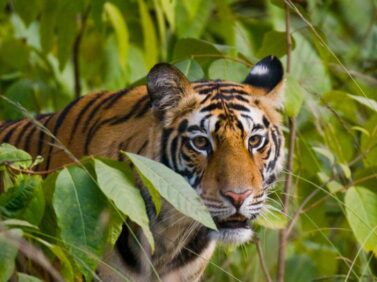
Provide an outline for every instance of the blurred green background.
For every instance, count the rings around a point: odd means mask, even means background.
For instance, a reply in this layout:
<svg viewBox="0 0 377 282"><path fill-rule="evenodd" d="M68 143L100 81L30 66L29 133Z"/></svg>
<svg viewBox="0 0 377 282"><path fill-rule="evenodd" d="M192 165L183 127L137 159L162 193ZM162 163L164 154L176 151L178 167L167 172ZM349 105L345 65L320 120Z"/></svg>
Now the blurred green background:
<svg viewBox="0 0 377 282"><path fill-rule="evenodd" d="M287 6L291 14L291 30L293 38L292 67L287 79L284 116L297 119L298 126L293 175L293 188L288 196L290 204L288 214L282 215L282 188L286 172L270 193L269 208L255 226L268 272L273 280L277 275L278 229L291 227L286 260L286 281L377 281L377 102L377 0L297 0L293 1L271 0L181 0L0 0L0 95L20 104L33 114L57 111L77 96L100 90L115 90L143 82L148 71L155 63L165 61L175 64L192 80L206 78L242 81L253 64L266 55L277 55L285 64L287 51L284 10ZM220 247L204 275L203 281L265 281L255 244L248 244L239 248ZM0 99L0 120L19 119L24 114L4 99Z"/></svg>

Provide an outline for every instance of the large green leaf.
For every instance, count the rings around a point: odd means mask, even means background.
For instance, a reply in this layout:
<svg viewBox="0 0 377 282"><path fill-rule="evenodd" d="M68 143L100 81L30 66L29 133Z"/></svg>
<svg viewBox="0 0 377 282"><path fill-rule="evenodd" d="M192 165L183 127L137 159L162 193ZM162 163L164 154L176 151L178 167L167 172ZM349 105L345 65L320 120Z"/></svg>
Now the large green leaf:
<svg viewBox="0 0 377 282"><path fill-rule="evenodd" d="M197 221L210 228L216 230L216 226L207 209L201 201L199 197L191 186L186 182L184 178L160 163L138 155L130 153L124 153L135 166L142 180L145 185L152 185L161 195L166 200L179 211L185 215L192 218Z"/></svg>
<svg viewBox="0 0 377 282"><path fill-rule="evenodd" d="M8 280L11 276L13 272L15 264L15 260L18 252L18 247L9 242L9 237L14 237L18 238L22 236L22 231L19 229L14 229L6 231L6 235L2 232L0 232L0 281L8 281Z"/></svg>
<svg viewBox="0 0 377 282"><path fill-rule="evenodd" d="M106 224L109 217L109 212L106 199L89 173L83 169L78 167L73 166L63 169L57 176L53 198L53 206L56 214L58 226L60 230L61 237L70 253L73 257L81 272L89 279L98 262L95 258L101 256L106 242L107 235Z"/></svg>
<svg viewBox="0 0 377 282"><path fill-rule="evenodd" d="M315 50L304 36L298 33L294 33L294 39L296 43L296 47L292 54L292 74L303 88L304 88L310 92L321 94L330 90L331 88L331 82L325 65Z"/></svg>
<svg viewBox="0 0 377 282"><path fill-rule="evenodd" d="M245 79L248 74L249 70L249 68L243 64L229 60L225 59L221 59L214 61L210 66L208 71L209 73L209 78L212 79L219 79L233 81L237 82L241 82Z"/></svg>
<svg viewBox="0 0 377 282"><path fill-rule="evenodd" d="M262 45L256 54L258 58L262 58L269 55L273 55L279 57L281 57L287 53L287 37L286 32L272 31L268 32L264 35ZM292 39L293 43L292 46L292 50L294 49L295 45L293 38Z"/></svg>
<svg viewBox="0 0 377 282"><path fill-rule="evenodd" d="M363 187L351 187L346 193L345 199L346 213L347 219L357 240L361 246L365 251L372 251L377 257L377 193L373 191Z"/></svg>
<svg viewBox="0 0 377 282"><path fill-rule="evenodd" d="M110 160L102 160L96 159L94 163L98 182L101 189L106 196L112 201L118 209L141 227L153 250L154 246L153 237L149 228L149 220L146 211L145 204L139 190L136 185L130 169L126 164Z"/></svg>
<svg viewBox="0 0 377 282"><path fill-rule="evenodd" d="M204 73L201 67L195 60L189 59L180 62L176 64L176 67L181 70L190 81L196 81L204 78Z"/></svg>
<svg viewBox="0 0 377 282"><path fill-rule="evenodd" d="M198 61L208 60L208 59L212 61L220 57L221 57L221 52L211 43L206 41L188 38L186 39L182 39L177 42L174 48L173 59L178 60L188 59L193 58Z"/></svg>

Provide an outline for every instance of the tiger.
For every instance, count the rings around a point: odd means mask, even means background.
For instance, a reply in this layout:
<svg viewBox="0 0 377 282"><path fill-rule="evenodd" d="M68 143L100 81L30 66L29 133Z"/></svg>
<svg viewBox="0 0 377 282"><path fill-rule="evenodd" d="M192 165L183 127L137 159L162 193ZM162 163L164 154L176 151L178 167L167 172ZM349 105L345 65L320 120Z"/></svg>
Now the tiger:
<svg viewBox="0 0 377 282"><path fill-rule="evenodd" d="M284 136L281 129L284 85L284 68L276 56L267 56L255 64L242 82L223 80L202 80L191 82L176 66L166 63L160 63L154 66L146 76L146 85L137 86L114 92L101 92L83 96L73 101L59 112L37 116L34 121L27 118L17 121L3 123L0 127L0 143L9 143L28 152L33 156L43 156L45 162L38 165L37 169L47 171L72 163L72 157L99 156L124 161L122 151L132 152L160 162L181 175L197 193L207 208L217 226L217 230L211 230L174 210L167 202L163 202L161 212L157 214L147 189L139 184L146 205L152 233L157 240L153 254L140 228L135 226L132 230L136 237L124 226L112 250L107 251L102 263L98 266L97 273L102 281L122 281L119 272L131 281L199 281L218 243L240 245L252 240L253 233L250 222L260 214L265 204L268 189L276 180L283 167L284 159ZM39 128L36 123L44 126L50 133Z"/></svg>

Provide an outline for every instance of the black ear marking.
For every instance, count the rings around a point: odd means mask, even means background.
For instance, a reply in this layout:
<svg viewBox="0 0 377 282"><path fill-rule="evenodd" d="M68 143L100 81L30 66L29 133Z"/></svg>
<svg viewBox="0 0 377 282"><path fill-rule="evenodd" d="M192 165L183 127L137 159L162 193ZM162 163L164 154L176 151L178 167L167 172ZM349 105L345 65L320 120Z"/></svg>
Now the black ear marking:
<svg viewBox="0 0 377 282"><path fill-rule="evenodd" d="M185 95L189 88L190 84L188 80L184 74L180 70L174 66L167 63L160 63L155 65L147 75L147 88L151 99L152 107L156 110L162 113L171 108L175 106L181 98Z"/></svg>
<svg viewBox="0 0 377 282"><path fill-rule="evenodd" d="M251 85L255 87L266 89L267 93L274 89L283 79L284 72L282 64L278 58L274 56L267 56L254 65L250 72L246 78L243 83Z"/></svg>

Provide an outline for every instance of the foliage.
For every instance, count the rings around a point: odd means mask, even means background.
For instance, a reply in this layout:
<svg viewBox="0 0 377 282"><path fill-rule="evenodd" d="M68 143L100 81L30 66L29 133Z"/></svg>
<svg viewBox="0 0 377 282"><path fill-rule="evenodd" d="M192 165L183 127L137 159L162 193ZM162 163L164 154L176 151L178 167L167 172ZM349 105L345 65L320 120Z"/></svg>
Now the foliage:
<svg viewBox="0 0 377 282"><path fill-rule="evenodd" d="M21 155L19 150L8 144L1 144L0 149L0 155L6 153L11 161L4 164L0 167L5 179L10 179L11 185L5 185L5 193L0 195L0 218L4 220L0 226L0 248L2 255L0 260L3 277L2 281L6 281L12 274L18 247L12 245L12 236L30 238L41 247L47 247L53 254L51 260L58 259L64 266L61 273L65 280L71 281L83 274L87 280L92 280L95 269L105 252L105 248L114 244L114 238L118 237L123 223L127 218L139 225L148 239L153 251L154 245L154 240L150 230L144 202L136 183L134 172L129 164L111 160L101 159L85 159L77 165L72 165L53 173L42 183L42 178L27 167L19 168L17 157ZM181 176L170 170L160 163L127 152L127 157L131 160L143 182L151 189L161 192L161 196L183 213L191 217L212 229L216 229L214 222L197 195ZM24 163L25 155L31 161L31 156L24 152L20 163ZM187 207L195 208L194 215Z"/></svg>
<svg viewBox="0 0 377 282"><path fill-rule="evenodd" d="M207 78L243 81L251 65L267 54L274 54L286 63L287 51L284 10L287 2L290 9L293 41L291 60L291 72L287 77L284 122L293 117L297 118L298 132L293 167L293 189L289 197L289 211L284 220L278 213L281 209L281 181L270 193L269 208L255 226L268 272L275 278L277 268L278 238L279 228L291 228L286 257L286 281L307 281L316 279L373 280L377 272L376 245L377 207L376 179L377 161L377 115L376 111L377 53L376 1L328 0L302 0L298 1L266 0L251 1L229 0L194 0L190 1L162 0L79 0L75 1L59 0L0 0L0 93L5 99L0 100L0 120L19 119L26 113L9 100L18 103L32 115L59 110L77 95L103 89L113 90L142 83L149 68L157 62L168 61L175 64L192 80ZM63 278L71 281L78 268L89 277L105 242L112 242L120 224L119 215L125 215L148 231L142 204L129 176L118 168L123 165L100 159L85 161L83 166L69 167L43 181L44 190L41 194L41 178L35 175L7 174L4 180L7 191L0 199L2 218L16 218L36 225L4 225L14 236L32 239L51 257L57 257L63 267ZM204 281L263 281L264 277L255 245L250 244L238 249L218 249L204 277ZM73 224L54 189L58 185L74 187L82 182L96 192L87 199L81 190L58 191L66 197L74 197L72 209L88 208L95 204L95 212L90 220L74 218L89 225L76 230L58 230ZM3 174L10 161L14 169L32 170L32 162L21 152L2 145L0 153L0 164ZM157 206L161 195L170 199L179 195L165 194L143 168L137 167ZM9 264L1 266L1 275L11 275L14 247L5 244L0 236L0 253L7 254ZM125 189L134 197L136 215L116 201ZM116 178L110 187L102 188L101 182L106 181L105 169ZM94 226L99 229L95 237L87 236L85 230ZM176 201L182 212L187 212L187 207ZM98 222L112 228L102 230ZM74 248L78 243L83 249Z"/></svg>

